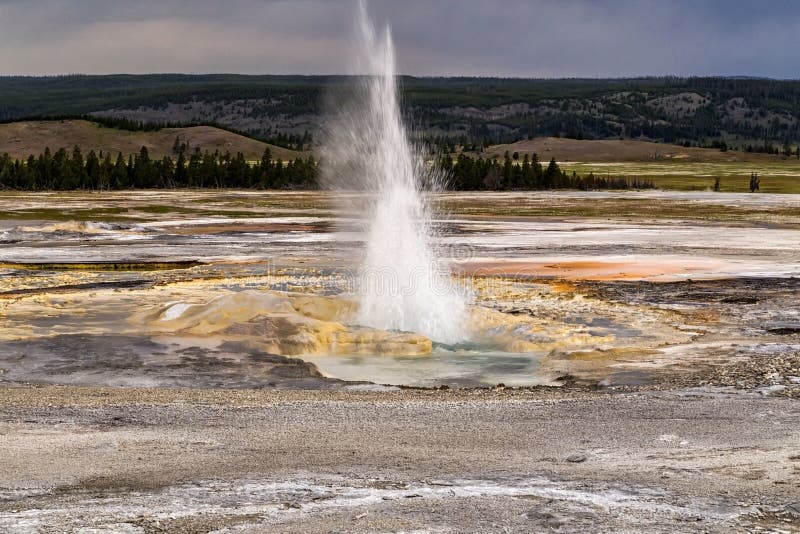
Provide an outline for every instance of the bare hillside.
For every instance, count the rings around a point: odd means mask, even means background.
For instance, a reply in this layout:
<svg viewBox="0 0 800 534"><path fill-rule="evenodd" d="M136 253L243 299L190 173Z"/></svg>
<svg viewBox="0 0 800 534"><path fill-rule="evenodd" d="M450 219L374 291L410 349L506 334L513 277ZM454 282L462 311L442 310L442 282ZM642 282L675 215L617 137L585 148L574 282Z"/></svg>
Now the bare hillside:
<svg viewBox="0 0 800 534"><path fill-rule="evenodd" d="M687 148L675 145L633 140L583 140L549 137L543 137L514 143L497 145L488 148L483 156L502 157L506 151L512 154L517 151L521 157L536 152L541 160L555 159L560 162L637 162L667 160L691 162L762 162L779 161L782 156L734 151L723 152L717 149L695 148Z"/></svg>
<svg viewBox="0 0 800 534"><path fill-rule="evenodd" d="M85 154L90 150L109 152L115 155L120 152L125 155L137 153L146 145L151 157L173 156L172 149L176 139L188 144L191 150L195 149L235 153L242 152L248 160L260 159L265 149L269 147L274 158L293 159L303 153L275 146L224 130L208 126L197 126L182 128L169 128L148 132L134 132L105 127L85 120L65 120L61 121L29 121L0 124L0 154L6 153L16 158L26 158L30 155L42 153L47 146L53 152L61 148L71 149L77 145Z"/></svg>

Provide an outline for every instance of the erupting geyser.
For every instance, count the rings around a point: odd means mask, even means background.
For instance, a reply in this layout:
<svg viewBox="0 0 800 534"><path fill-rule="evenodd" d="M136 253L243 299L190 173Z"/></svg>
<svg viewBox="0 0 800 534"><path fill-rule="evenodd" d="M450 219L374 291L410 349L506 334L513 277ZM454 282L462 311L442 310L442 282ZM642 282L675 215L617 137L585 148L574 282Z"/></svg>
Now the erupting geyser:
<svg viewBox="0 0 800 534"><path fill-rule="evenodd" d="M412 148L400 114L393 42L388 28L381 34L377 33L362 1L360 6L358 59L355 66L361 76L361 84L350 97L335 101L336 112L329 123L325 155L327 165L325 178L336 190L353 189L368 192L368 197L363 206L365 245L358 278L359 307L356 319L360 324L380 329L418 332L442 343L456 343L466 338L465 314L467 301L451 280L448 266L435 253L431 241L433 231L429 208L422 193L423 182L435 183L419 152Z"/></svg>

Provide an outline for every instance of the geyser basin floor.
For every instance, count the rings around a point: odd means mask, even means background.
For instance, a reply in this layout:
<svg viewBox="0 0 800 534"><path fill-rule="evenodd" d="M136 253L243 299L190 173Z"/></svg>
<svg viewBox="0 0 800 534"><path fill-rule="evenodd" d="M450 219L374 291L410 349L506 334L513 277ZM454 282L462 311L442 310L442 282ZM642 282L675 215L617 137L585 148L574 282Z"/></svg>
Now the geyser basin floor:
<svg viewBox="0 0 800 534"><path fill-rule="evenodd" d="M797 529L800 485L800 407L794 398L800 389L800 285L797 255L800 220L800 198L790 196L638 193L452 194L436 199L451 209L438 245L459 262L522 262L547 272L487 273L473 284L485 321L493 321L505 343L524 345L532 365L518 365L489 350L469 363L471 381L495 382L497 365L519 380L553 380L565 386L516 390L400 390L326 379L313 364L263 353L264 331L290 325L240 321L222 333L151 332L132 319L156 312L177 317L185 306L245 292L291 291L315 296L341 294L358 243L353 235L333 232L347 215L329 210L330 198L318 193L190 192L164 192L43 194L0 193L0 260L12 262L165 261L199 260L206 264L188 269L129 272L0 270L0 529L14 532L89 529L117 531L349 532L584 531L713 532ZM656 265L665 257L686 259L685 266L723 265L726 278L717 281L714 272L683 271L672 282L620 279L592 269L608 266L628 274L637 264ZM388 382L413 380L424 356L376 360L359 355ZM452 360L434 355L423 383L464 379L464 358L454 352ZM107 388L92 383L147 387Z"/></svg>
<svg viewBox="0 0 800 534"><path fill-rule="evenodd" d="M704 374L724 365L755 361L766 377L779 357L788 371L760 382L794 389L791 367L798 343L797 284L788 277L800 274L800 198L790 196L658 193L554 193L444 194L433 199L452 213L438 222L438 251L455 259L455 270L478 276L468 282L477 297L483 328L501 341L483 354L438 351L426 362L400 357L366 363L365 350L355 359L345 354L325 361L319 353L312 357L327 374L349 379L411 385L521 385L563 383L559 378L604 384L675 383L675 372ZM246 290L261 292L273 290L335 296L352 289L351 271L359 236L338 229L353 225L324 193L210 192L186 191L165 197L152 192L40 194L0 193L0 259L7 262L44 263L106 261L132 263L204 262L194 268L151 271L43 271L12 268L0 269L0 308L7 380L120 384L119 367L105 366L103 356L115 346L101 340L110 333L141 341L136 346L160 346L146 356L155 363L163 352L163 366L128 364L128 384L145 384L235 387L244 373L254 378L252 358L266 351L265 331L282 331L274 323L245 320L210 338L178 330L153 332L130 320L136 314L211 302L214 298ZM48 371L47 354L64 363L83 355L73 336L83 336L94 352L80 366L60 364L59 374ZM262 381L244 381L238 386L305 387L315 383L264 376ZM167 362L196 370L205 358L204 379L191 382L189 372L167 373ZM24 352L34 346L42 365L18 366L12 360ZM706 287L698 285L700 279L725 278ZM59 344L53 336L72 336L72 343ZM737 383L715 372L715 383ZM288 356L303 356L295 344Z"/></svg>

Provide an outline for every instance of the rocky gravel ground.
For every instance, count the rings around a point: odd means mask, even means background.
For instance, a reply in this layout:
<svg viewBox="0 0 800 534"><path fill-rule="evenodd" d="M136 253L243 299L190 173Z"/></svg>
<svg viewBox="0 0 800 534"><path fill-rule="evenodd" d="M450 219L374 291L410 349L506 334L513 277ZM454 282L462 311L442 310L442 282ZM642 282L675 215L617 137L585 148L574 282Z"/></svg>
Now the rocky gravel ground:
<svg viewBox="0 0 800 534"><path fill-rule="evenodd" d="M0 392L0 532L550 532L792 532L800 529L797 511L800 480L800 406L794 399L709 389L633 392L570 390L560 388L467 390L281 391L253 390L102 388L58 386L17 386Z"/></svg>
<svg viewBox="0 0 800 534"><path fill-rule="evenodd" d="M691 387L696 386L710 386L735 388L739 390L756 390L768 395L782 396L800 399L800 351L776 356L755 356L743 361L726 365L714 366L707 368L701 372L680 376L671 377L665 381L673 387L680 385Z"/></svg>

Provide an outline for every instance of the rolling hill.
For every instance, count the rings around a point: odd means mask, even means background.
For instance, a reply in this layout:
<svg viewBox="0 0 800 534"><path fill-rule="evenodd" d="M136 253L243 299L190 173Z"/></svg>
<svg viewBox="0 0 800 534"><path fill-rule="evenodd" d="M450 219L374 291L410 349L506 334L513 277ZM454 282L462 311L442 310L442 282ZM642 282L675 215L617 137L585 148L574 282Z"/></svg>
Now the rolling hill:
<svg viewBox="0 0 800 534"><path fill-rule="evenodd" d="M53 152L61 148L70 150L77 145L83 153L102 151L115 155L120 152L124 155L137 154L142 146L146 146L151 157L175 156L172 151L176 138L181 143L187 143L192 151L196 148L204 151L236 154L241 151L247 160L259 160L267 147L271 149L273 159L292 159L305 154L272 145L248 137L210 126L194 126L179 128L164 128L154 131L129 131L102 126L86 120L54 120L50 121L25 121L0 124L0 154L6 153L15 158L25 159L31 154L38 155L48 147Z"/></svg>
<svg viewBox="0 0 800 534"><path fill-rule="evenodd" d="M796 163L800 168L800 161L794 157L788 158L779 155L733 151L723 151L716 149L680 146L676 145L634 140L580 140L565 138L542 137L534 139L487 147L481 155L485 157L493 157L502 158L507 150L511 154L518 153L520 158L536 153L540 160L547 161L554 157L557 162L664 162L672 161L690 163L700 162L707 163L756 163L779 162Z"/></svg>
<svg viewBox="0 0 800 534"><path fill-rule="evenodd" d="M598 175L643 180L665 189L704 190L713 186L717 178L722 180L722 191L747 191L750 173L757 172L762 179L762 190L768 192L797 193L800 189L800 159L781 155L691 147L637 140L581 140L558 137L539 137L532 139L485 147L482 152L466 152L468 156L503 159L505 153L517 154L519 164L526 155L536 153L544 165L553 157L567 173L576 172L579 176ZM138 154L142 146L147 147L151 159L158 160L164 156L175 157L174 148L175 142L188 144L190 153L195 150L234 154L241 152L248 161L260 160L265 148L271 149L273 161L308 157L312 153L289 150L220 128L208 126L166 127L154 130L132 131L105 126L88 120L32 120L0 124L0 155L7 153L13 158L21 159L40 154L47 148L54 152L61 148L71 151L77 145L85 155L91 150L112 154ZM309 187L314 178L303 174L299 179L303 187ZM7 182L5 186L26 188L24 176L19 182Z"/></svg>

